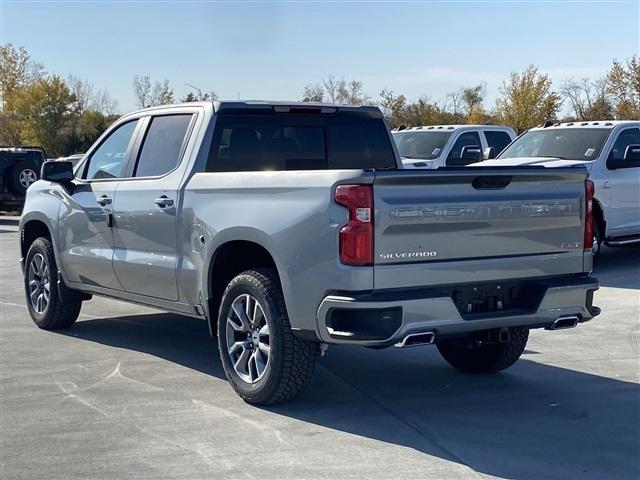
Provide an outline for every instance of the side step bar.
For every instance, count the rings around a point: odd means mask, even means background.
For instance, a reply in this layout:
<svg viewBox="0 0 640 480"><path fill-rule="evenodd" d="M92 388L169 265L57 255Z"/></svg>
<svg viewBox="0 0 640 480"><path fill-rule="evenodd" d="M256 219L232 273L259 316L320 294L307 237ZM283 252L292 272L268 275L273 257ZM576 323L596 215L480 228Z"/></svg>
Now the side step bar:
<svg viewBox="0 0 640 480"><path fill-rule="evenodd" d="M434 332L429 331L427 332L417 332L411 333L407 335L399 342L395 344L395 347L400 348L404 348L416 346L427 345L434 344L436 336Z"/></svg>
<svg viewBox="0 0 640 480"><path fill-rule="evenodd" d="M635 237L619 238L618 239L614 238L606 239L604 243L606 246L610 246L612 247L628 245L640 243L640 236Z"/></svg>
<svg viewBox="0 0 640 480"><path fill-rule="evenodd" d="M579 317L575 316L568 316L564 317L560 317L555 320L550 326L546 327L547 330L557 330L574 328L578 325L579 321Z"/></svg>

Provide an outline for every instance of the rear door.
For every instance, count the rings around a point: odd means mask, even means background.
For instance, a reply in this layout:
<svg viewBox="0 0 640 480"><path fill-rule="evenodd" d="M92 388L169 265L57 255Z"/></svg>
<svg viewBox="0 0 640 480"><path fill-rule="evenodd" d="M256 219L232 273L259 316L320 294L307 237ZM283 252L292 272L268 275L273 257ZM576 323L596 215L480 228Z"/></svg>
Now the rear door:
<svg viewBox="0 0 640 480"><path fill-rule="evenodd" d="M618 236L640 233L640 167L630 167L625 168L607 169L607 184L610 188L610 204L609 215L607 219L607 235ZM607 158L607 163L611 160L623 160L626 148L630 145L640 145L640 130L637 126L620 131Z"/></svg>
<svg viewBox="0 0 640 480"><path fill-rule="evenodd" d="M144 131L125 179L119 184L113 209L114 219L114 245L113 267L125 291L174 301L178 300L176 273L178 257L177 206L179 201L178 191L184 172L184 168L179 168L196 115L195 110L182 110L172 113L144 117Z"/></svg>
<svg viewBox="0 0 640 480"><path fill-rule="evenodd" d="M117 188L125 172L139 127L139 120L135 119L121 124L109 133L97 148L93 150L82 167L78 178L60 213L59 241L61 254L66 273L71 281L94 286L116 289L122 288L113 271L112 260L114 248L114 240L112 228L113 218L113 207Z"/></svg>
<svg viewBox="0 0 640 480"><path fill-rule="evenodd" d="M582 272L583 266L584 168L558 168L554 169L509 167L493 169L467 167L462 168L419 171L376 172L374 187L375 225L375 288L388 288L431 284L468 282L487 278L540 276Z"/></svg>

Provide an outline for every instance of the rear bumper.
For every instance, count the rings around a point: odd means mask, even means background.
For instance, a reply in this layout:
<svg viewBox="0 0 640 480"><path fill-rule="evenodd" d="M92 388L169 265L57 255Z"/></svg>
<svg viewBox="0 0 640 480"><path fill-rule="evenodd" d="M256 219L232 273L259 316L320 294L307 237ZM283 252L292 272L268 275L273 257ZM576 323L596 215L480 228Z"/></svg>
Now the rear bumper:
<svg viewBox="0 0 640 480"><path fill-rule="evenodd" d="M597 279L585 276L556 278L538 281L544 285L544 291L536 307L527 311L506 311L467 315L462 315L449 295L438 289L392 291L370 294L339 294L328 296L321 302L317 313L318 335L323 342L334 344L355 344L367 346L387 346L400 342L408 333L429 331L435 333L437 339L464 335L475 331L508 327L549 328L558 317L578 316L579 322L586 322L599 314L599 309L592 305L594 291L599 288Z"/></svg>

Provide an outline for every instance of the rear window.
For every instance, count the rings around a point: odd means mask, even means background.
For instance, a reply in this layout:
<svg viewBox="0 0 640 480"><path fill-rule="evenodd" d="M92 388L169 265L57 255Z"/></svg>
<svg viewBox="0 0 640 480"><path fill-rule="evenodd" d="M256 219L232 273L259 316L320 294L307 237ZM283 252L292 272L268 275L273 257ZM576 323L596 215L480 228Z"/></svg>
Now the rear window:
<svg viewBox="0 0 640 480"><path fill-rule="evenodd" d="M508 144L511 143L511 138L506 132L500 131L484 131L485 136L489 147L493 147L495 155L500 154Z"/></svg>
<svg viewBox="0 0 640 480"><path fill-rule="evenodd" d="M219 115L217 119L206 171L319 170L334 169L387 169L396 168L395 158L383 120L357 115L292 115L264 114L260 115Z"/></svg>

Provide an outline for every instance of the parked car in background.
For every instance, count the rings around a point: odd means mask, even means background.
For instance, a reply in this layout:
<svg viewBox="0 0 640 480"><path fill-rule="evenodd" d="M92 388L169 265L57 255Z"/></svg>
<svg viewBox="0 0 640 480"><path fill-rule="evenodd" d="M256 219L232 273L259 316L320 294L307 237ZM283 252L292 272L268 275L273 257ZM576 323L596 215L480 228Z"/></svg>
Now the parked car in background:
<svg viewBox="0 0 640 480"><path fill-rule="evenodd" d="M46 153L41 147L27 146L2 146L0 149L0 185L3 192L5 188L14 195L24 195L28 187L39 179L42 164L46 161Z"/></svg>
<svg viewBox="0 0 640 480"><path fill-rule="evenodd" d="M590 121L581 122L557 123L530 129L521 135L495 159L476 164L480 166L516 166L535 165L549 167L584 166L595 185L594 212L595 224L593 253L598 254L602 243L608 246L620 246L640 243L640 121Z"/></svg>
<svg viewBox="0 0 640 480"><path fill-rule="evenodd" d="M512 366L524 352L530 328L569 329L596 316L600 310L591 303L598 283L592 276L590 196L593 190L583 168L548 170L524 167L403 170L382 114L378 108L301 103L237 102L199 102L146 109L122 117L92 146L74 172L70 162L45 162L42 179L29 189L20 223L20 239L26 304L33 320L42 329L68 328L78 317L82 302L97 293L207 320L212 334L217 334L222 366L233 389L249 403L266 404L287 400L302 390L318 357L332 344L403 348L434 343L451 366L470 373L495 372Z"/></svg>
<svg viewBox="0 0 640 480"><path fill-rule="evenodd" d="M516 137L515 132L509 127L490 125L440 125L438 126L422 126L393 131L392 134L401 157L404 168L422 168L433 169L446 166L459 166L471 164L481 160L494 158Z"/></svg>

